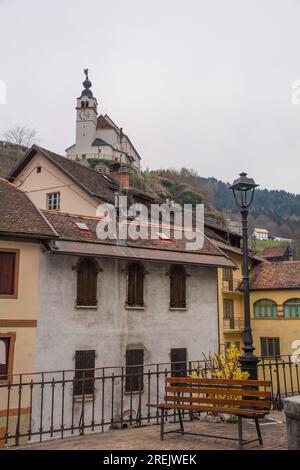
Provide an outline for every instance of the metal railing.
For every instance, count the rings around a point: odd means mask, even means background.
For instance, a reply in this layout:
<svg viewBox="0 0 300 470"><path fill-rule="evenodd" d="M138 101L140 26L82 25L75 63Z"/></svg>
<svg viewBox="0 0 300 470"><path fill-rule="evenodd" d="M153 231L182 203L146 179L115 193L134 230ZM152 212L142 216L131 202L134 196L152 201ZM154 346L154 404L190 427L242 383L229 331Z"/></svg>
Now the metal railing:
<svg viewBox="0 0 300 470"><path fill-rule="evenodd" d="M231 331L243 331L244 329L244 318L240 317L232 317L228 318L224 318L223 321L223 328L224 332Z"/></svg>
<svg viewBox="0 0 300 470"><path fill-rule="evenodd" d="M164 400L165 387L164 380L167 376L188 375L202 368L206 374L203 361L188 361L190 362L151 364L138 367L139 373L129 373L127 366L97 368L84 371L67 370L8 376L7 382L0 382L0 445L9 446L41 441L53 438L62 438L94 431L103 432L109 429L121 429L131 426L141 426L159 423L159 416L155 408L146 407L148 403L158 403ZM260 379L270 380L273 406L282 409L283 397L300 394L300 381L299 366L291 361L290 355L273 358L261 358L258 368ZM169 412L167 418L175 422L177 418L174 412ZM191 414L187 412L184 418L191 419Z"/></svg>

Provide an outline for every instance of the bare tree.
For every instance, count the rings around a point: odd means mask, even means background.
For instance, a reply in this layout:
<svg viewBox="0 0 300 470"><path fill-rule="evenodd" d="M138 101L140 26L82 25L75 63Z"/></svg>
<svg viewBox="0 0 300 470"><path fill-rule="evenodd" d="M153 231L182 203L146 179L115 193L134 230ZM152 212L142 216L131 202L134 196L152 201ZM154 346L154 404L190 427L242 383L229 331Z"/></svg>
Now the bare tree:
<svg viewBox="0 0 300 470"><path fill-rule="evenodd" d="M12 143L29 147L33 145L33 143L37 143L41 140L37 138L37 131L35 128L31 128L27 126L23 126L15 125L14 126L7 130L5 134L4 135L5 140Z"/></svg>

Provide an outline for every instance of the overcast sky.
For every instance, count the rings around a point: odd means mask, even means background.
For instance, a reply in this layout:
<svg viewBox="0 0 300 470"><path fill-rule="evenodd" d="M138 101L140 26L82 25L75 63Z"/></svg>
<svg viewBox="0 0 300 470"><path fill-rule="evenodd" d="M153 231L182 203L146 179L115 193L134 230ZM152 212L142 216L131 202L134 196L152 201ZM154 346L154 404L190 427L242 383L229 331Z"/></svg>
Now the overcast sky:
<svg viewBox="0 0 300 470"><path fill-rule="evenodd" d="M264 187L285 189L300 194L300 105L291 104L292 83L300 78L300 0L50 0L0 0L0 79L6 83L6 105L0 105L0 136L14 123L36 127L43 146L64 155L64 149L75 142L75 102L82 89L83 67L89 67L93 93L99 102L99 113L106 112L129 135L142 157L142 168L185 167L196 169L201 176L212 176L225 181L232 181L243 169Z"/></svg>

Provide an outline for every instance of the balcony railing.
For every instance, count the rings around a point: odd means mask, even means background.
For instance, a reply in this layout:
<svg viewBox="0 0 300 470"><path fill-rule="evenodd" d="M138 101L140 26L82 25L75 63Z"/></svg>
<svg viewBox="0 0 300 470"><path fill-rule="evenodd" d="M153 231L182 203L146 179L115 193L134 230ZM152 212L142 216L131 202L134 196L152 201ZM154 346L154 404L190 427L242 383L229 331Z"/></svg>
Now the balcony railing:
<svg viewBox="0 0 300 470"><path fill-rule="evenodd" d="M242 293L239 289L241 284L241 281L237 279L225 280L223 278L222 283L222 291L225 292L230 292L237 293L241 294Z"/></svg>
<svg viewBox="0 0 300 470"><path fill-rule="evenodd" d="M244 318L240 317L233 317L231 318L224 318L223 324L223 328L224 332L228 332L235 331L239 332L244 330Z"/></svg>

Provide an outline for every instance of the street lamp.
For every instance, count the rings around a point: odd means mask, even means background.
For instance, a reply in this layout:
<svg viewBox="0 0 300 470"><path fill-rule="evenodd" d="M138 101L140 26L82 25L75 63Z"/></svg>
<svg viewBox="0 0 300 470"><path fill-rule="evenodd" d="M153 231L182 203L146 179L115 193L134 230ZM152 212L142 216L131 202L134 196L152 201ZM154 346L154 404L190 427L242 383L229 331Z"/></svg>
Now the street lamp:
<svg viewBox="0 0 300 470"><path fill-rule="evenodd" d="M248 178L246 173L243 172L238 179L237 178L229 188L233 191L235 202L241 209L243 244L243 280L244 302L244 348L243 346L244 353L239 359L242 371L247 371L249 374L249 379L258 379L257 365L259 360L253 353L254 349L251 326L250 313L249 275L248 256L248 209L253 202L255 189L258 186L252 178Z"/></svg>

